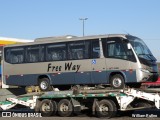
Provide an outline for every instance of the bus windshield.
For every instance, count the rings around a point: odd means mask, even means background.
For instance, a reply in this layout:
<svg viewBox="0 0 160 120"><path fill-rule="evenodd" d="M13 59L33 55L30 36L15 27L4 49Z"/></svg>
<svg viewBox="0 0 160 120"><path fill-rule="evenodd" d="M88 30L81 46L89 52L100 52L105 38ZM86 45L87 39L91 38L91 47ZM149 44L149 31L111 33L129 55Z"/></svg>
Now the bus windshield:
<svg viewBox="0 0 160 120"><path fill-rule="evenodd" d="M133 38L135 39L131 39L130 42L133 48L138 56L138 57L149 60L154 61L156 61L156 59L151 52L147 46L142 40L138 38Z"/></svg>

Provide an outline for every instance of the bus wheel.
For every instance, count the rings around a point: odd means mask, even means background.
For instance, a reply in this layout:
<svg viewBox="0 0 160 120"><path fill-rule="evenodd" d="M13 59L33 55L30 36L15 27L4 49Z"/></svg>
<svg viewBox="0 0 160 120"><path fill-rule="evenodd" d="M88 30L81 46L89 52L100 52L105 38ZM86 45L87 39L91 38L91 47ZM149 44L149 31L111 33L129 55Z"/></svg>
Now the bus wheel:
<svg viewBox="0 0 160 120"><path fill-rule="evenodd" d="M112 76L110 81L111 87L113 87L115 89L123 89L125 87L124 78L119 74L115 74L117 75Z"/></svg>
<svg viewBox="0 0 160 120"><path fill-rule="evenodd" d="M99 101L97 106L96 107L96 112L98 117L105 117L110 118L115 116L117 112L117 108L115 103L111 100L102 100L100 101Z"/></svg>
<svg viewBox="0 0 160 120"><path fill-rule="evenodd" d="M73 106L71 102L67 99L63 99L59 101L61 102L58 103L58 114L62 117L68 117L72 115L73 111Z"/></svg>
<svg viewBox="0 0 160 120"><path fill-rule="evenodd" d="M46 99L45 99L41 101L40 106L40 114L41 112L42 116L46 116L47 117L53 115L55 115L57 111L57 103L54 101Z"/></svg>
<svg viewBox="0 0 160 120"><path fill-rule="evenodd" d="M51 88L49 81L49 79L47 78L43 78L39 80L39 87L41 91L49 91Z"/></svg>

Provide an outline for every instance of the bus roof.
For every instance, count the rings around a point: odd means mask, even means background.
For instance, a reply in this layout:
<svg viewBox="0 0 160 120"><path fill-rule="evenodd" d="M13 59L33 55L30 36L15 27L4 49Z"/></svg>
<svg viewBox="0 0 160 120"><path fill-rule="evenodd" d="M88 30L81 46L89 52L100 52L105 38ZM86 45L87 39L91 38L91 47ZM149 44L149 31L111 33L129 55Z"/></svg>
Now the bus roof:
<svg viewBox="0 0 160 120"><path fill-rule="evenodd" d="M93 39L100 38L115 37L124 37L127 35L125 34L106 34L102 35L95 35L87 36L79 37L71 35L59 36L48 37L40 38L35 39L35 42L42 41L53 41L53 40L57 42L58 41L63 41L74 40L78 40Z"/></svg>
<svg viewBox="0 0 160 120"><path fill-rule="evenodd" d="M61 36L47 37L34 39L36 40L33 42L21 44L8 45L5 47L10 46L15 46L28 45L32 45L34 42L35 46L36 44L51 43L61 42L70 41L86 40L89 39L87 40L92 39L105 38L114 37L119 37L126 38L127 34L107 34L103 35L96 35L88 36L80 37L69 35Z"/></svg>

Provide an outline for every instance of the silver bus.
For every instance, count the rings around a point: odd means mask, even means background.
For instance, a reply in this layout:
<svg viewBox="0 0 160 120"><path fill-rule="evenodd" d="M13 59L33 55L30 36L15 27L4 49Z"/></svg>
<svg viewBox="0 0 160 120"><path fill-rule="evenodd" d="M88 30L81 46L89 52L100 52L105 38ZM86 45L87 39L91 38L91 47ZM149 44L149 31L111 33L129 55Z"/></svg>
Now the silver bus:
<svg viewBox="0 0 160 120"><path fill-rule="evenodd" d="M61 37L55 37L39 38L34 41L36 42L22 44L10 45L4 47L3 58L3 72L4 84L8 85L23 86L30 86L32 85L39 86L41 90L46 91L52 88L50 86L63 86L86 85L110 85L112 88L117 89L124 88L125 85L138 85L143 82L150 81L156 81L158 77L158 69L155 58L151 52L143 41L137 37L129 35L121 34L109 34L107 35L86 36L82 37L71 36Z"/></svg>

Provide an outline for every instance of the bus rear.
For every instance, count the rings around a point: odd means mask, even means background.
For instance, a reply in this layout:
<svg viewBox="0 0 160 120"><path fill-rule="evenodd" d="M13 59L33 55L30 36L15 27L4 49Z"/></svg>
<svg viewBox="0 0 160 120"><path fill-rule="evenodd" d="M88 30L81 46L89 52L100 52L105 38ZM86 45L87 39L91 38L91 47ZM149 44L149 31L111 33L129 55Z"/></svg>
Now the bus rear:
<svg viewBox="0 0 160 120"><path fill-rule="evenodd" d="M4 80L3 82L4 79L2 75L2 70L3 72L2 68L3 70L3 65L1 65L1 63L4 63L2 62L1 62L2 58L3 48L5 45L17 44L22 43L32 42L35 40L22 39L12 38L4 37L0 37L0 85L0 89L1 87L4 88L9 88L10 86L4 84Z"/></svg>

